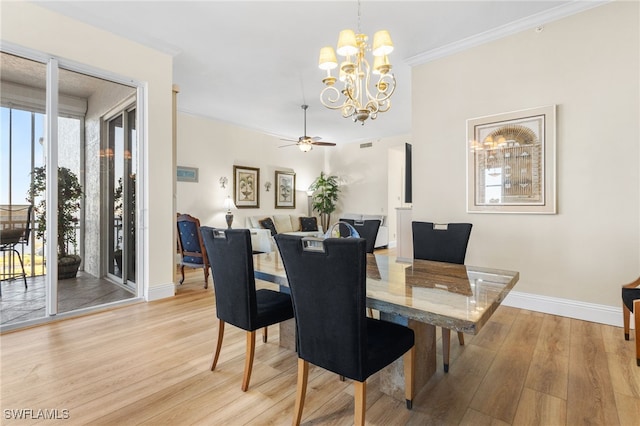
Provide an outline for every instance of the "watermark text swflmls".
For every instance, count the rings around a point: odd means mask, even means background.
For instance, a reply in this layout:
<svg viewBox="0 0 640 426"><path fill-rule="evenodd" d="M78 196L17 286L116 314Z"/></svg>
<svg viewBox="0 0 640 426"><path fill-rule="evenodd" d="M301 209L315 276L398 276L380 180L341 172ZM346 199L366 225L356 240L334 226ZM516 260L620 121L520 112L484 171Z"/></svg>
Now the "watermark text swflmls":
<svg viewBox="0 0 640 426"><path fill-rule="evenodd" d="M23 408L19 409L4 409L3 411L4 419L9 420L65 420L70 418L70 411L67 409L32 409L30 408L26 409Z"/></svg>

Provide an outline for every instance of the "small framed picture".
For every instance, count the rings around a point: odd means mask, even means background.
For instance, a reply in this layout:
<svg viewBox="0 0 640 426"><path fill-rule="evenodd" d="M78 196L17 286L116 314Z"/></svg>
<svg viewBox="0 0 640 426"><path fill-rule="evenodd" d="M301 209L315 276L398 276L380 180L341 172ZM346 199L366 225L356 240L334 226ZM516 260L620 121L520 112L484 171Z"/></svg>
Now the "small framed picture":
<svg viewBox="0 0 640 426"><path fill-rule="evenodd" d="M296 196L295 191L295 172L280 171L276 171L275 174L276 189L275 194L275 208L286 208L295 209L295 200Z"/></svg>
<svg viewBox="0 0 640 426"><path fill-rule="evenodd" d="M234 165L234 201L237 208L259 208L259 168L240 166Z"/></svg>
<svg viewBox="0 0 640 426"><path fill-rule="evenodd" d="M198 168L179 166L177 166L177 181L190 182L198 182Z"/></svg>

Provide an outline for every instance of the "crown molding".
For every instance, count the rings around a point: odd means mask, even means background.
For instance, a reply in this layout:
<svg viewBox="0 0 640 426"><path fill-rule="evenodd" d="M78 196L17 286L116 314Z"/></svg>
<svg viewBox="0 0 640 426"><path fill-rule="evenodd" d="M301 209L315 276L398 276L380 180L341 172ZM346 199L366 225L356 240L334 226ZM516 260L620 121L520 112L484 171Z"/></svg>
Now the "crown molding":
<svg viewBox="0 0 640 426"><path fill-rule="evenodd" d="M452 55L495 40L529 29L538 27L548 23L609 3L614 0L576 0L571 2L525 18L511 22L500 27L448 44L444 46L409 57L404 61L411 67L423 64L441 58Z"/></svg>

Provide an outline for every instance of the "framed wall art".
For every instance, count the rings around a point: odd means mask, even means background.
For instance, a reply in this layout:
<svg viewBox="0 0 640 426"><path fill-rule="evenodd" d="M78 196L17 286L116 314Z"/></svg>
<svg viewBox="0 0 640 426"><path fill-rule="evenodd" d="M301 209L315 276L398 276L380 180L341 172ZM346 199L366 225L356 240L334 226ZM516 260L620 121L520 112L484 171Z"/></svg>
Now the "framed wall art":
<svg viewBox="0 0 640 426"><path fill-rule="evenodd" d="M259 168L240 166L234 165L234 201L237 208L259 208Z"/></svg>
<svg viewBox="0 0 640 426"><path fill-rule="evenodd" d="M177 181L190 182L198 182L198 168L179 166L177 166L176 171L176 177Z"/></svg>
<svg viewBox="0 0 640 426"><path fill-rule="evenodd" d="M288 208L295 209L296 196L295 191L295 172L280 171L276 171L275 174L276 189L275 194L275 208Z"/></svg>
<svg viewBox="0 0 640 426"><path fill-rule="evenodd" d="M467 139L469 143L467 158L467 211L489 213L529 213L556 214L555 149L555 105L547 106L477 118L467 120Z"/></svg>

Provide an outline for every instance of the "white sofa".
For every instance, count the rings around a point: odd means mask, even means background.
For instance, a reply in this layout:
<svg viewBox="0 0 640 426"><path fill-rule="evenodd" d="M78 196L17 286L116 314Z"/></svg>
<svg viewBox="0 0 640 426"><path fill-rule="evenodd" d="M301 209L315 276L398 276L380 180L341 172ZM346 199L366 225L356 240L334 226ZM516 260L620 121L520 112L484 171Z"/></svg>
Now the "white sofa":
<svg viewBox="0 0 640 426"><path fill-rule="evenodd" d="M265 252L271 252L275 250L275 244L271 235L271 231L262 227L259 222L267 217L271 218L278 233L282 233L305 236L321 237L323 233L321 225L318 222L318 231L311 231L305 232L301 231L300 222L300 217L307 217L306 215L294 213L292 214L280 214L249 216L245 218L245 226L250 230L251 234L252 247L254 251Z"/></svg>
<svg viewBox="0 0 640 426"><path fill-rule="evenodd" d="M358 220L380 220L381 224L379 229L375 243L374 248L378 248L387 247L389 243L389 235L388 228L385 215L372 215L353 213L345 213L341 214L339 218Z"/></svg>

